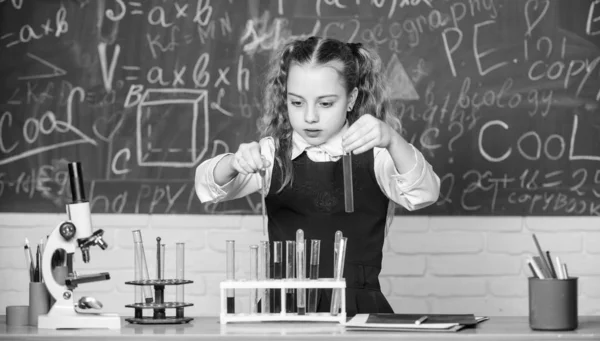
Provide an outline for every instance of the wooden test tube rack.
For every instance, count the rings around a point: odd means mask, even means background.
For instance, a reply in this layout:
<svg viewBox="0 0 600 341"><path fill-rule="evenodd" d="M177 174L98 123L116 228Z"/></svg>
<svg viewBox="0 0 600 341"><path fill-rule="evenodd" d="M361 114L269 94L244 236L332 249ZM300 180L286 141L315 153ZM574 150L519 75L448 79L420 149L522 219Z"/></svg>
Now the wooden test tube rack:
<svg viewBox="0 0 600 341"><path fill-rule="evenodd" d="M346 283L344 279L338 280L331 278L312 279L300 280L295 279L267 280L227 280L220 283L221 308L220 323L224 324L232 322L266 322L289 321L338 322L345 325L346 321ZM286 291L282 289L340 289L341 305L341 312L333 316L331 313L312 313L306 312L303 316L296 313L290 313L286 312ZM281 289L281 309L280 313L227 313L227 289Z"/></svg>

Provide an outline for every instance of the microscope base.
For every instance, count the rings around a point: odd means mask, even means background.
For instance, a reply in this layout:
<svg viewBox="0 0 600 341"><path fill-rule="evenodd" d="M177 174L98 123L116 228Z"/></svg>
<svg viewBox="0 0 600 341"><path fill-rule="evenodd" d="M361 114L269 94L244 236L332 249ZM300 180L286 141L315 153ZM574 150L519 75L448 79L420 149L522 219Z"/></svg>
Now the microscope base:
<svg viewBox="0 0 600 341"><path fill-rule="evenodd" d="M78 314L74 316L41 315L38 317L38 328L43 329L121 329L121 317L117 314L95 313L86 313L84 314Z"/></svg>

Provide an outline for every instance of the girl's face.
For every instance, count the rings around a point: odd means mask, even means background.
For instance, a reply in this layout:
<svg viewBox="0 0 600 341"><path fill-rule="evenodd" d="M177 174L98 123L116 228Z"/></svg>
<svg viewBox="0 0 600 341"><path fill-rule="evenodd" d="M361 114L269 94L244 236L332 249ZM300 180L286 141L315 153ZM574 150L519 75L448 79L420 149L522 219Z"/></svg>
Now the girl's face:
<svg viewBox="0 0 600 341"><path fill-rule="evenodd" d="M356 96L356 89L348 96L347 91L339 74L331 65L301 65L293 64L289 70L287 81L287 105L290 123L294 131L304 138L310 144L316 146L324 143L341 130L346 120L347 111L353 103Z"/></svg>

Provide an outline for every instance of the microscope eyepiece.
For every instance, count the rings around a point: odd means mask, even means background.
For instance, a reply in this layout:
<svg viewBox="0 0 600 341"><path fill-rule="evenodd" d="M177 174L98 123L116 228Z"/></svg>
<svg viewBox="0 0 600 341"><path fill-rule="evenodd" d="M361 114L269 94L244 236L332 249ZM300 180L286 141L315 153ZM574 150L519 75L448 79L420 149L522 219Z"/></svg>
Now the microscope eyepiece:
<svg viewBox="0 0 600 341"><path fill-rule="evenodd" d="M100 237L96 240L96 244L103 250L107 250L106 249L108 246L108 244L104 241L102 237Z"/></svg>
<svg viewBox="0 0 600 341"><path fill-rule="evenodd" d="M70 185L73 203L87 202L85 195L83 180L83 174L81 164L80 162L73 162L68 164L68 168L70 181Z"/></svg>

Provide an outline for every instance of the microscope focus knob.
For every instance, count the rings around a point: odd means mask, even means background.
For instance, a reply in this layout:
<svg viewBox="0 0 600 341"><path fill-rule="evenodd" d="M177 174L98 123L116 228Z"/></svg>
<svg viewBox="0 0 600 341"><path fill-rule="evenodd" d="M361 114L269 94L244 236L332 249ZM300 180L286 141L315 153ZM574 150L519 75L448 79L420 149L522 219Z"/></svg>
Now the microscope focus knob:
<svg viewBox="0 0 600 341"><path fill-rule="evenodd" d="M69 222L65 222L60 226L59 231L61 236L67 241L68 241L74 237L76 233L76 228L74 224Z"/></svg>

